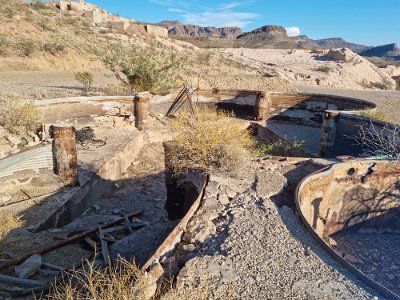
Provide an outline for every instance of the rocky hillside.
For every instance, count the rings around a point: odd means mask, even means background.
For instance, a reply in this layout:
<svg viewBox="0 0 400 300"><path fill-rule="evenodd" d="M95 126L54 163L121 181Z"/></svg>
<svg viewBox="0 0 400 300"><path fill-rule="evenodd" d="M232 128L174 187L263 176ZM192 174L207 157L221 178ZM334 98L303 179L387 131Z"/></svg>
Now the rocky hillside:
<svg viewBox="0 0 400 300"><path fill-rule="evenodd" d="M158 25L167 28L170 36L189 37L215 37L231 39L235 39L239 35L244 32L238 27L224 27L220 28L214 27L204 27L196 25L187 24L183 24L178 21L163 21L157 24Z"/></svg>
<svg viewBox="0 0 400 300"><path fill-rule="evenodd" d="M250 48L263 48L267 47L276 48L297 48L297 44L290 38L287 35L286 29L280 26L267 25L247 33L245 33L237 37L237 40L242 44Z"/></svg>
<svg viewBox="0 0 400 300"><path fill-rule="evenodd" d="M400 62L400 49L397 45L397 44L393 43L393 44L384 45L371 48L367 50L360 53L362 56L369 57L379 57L387 59L395 60L399 60Z"/></svg>
<svg viewBox="0 0 400 300"><path fill-rule="evenodd" d="M351 50L356 53L359 53L366 50L370 48L370 47L363 45L348 42L341 38L326 38L328 39L323 39L315 40L315 41L322 49L341 48L347 48Z"/></svg>

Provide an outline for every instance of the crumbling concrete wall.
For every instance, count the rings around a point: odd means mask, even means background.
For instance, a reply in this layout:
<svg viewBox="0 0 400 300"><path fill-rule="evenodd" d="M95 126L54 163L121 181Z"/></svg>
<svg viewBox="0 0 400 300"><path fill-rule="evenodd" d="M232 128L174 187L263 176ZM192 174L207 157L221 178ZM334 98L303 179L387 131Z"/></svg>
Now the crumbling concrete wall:
<svg viewBox="0 0 400 300"><path fill-rule="evenodd" d="M373 128L377 132L381 132L385 128L394 128L393 124L388 123L356 115L352 113L347 113L335 111L328 111L324 113L321 134L320 154L324 157L335 157L343 155L347 155L358 156L363 155L365 151L364 146L361 142L361 134L360 130L363 128Z"/></svg>
<svg viewBox="0 0 400 300"><path fill-rule="evenodd" d="M300 213L306 222L321 238L325 238L337 232L352 226L366 226L377 232L400 232L400 163L391 161L353 161L337 164L303 179L296 191L296 204Z"/></svg>
<svg viewBox="0 0 400 300"><path fill-rule="evenodd" d="M165 28L157 26L147 24L146 26L145 24L145 29L148 34L161 37L168 37L168 30Z"/></svg>

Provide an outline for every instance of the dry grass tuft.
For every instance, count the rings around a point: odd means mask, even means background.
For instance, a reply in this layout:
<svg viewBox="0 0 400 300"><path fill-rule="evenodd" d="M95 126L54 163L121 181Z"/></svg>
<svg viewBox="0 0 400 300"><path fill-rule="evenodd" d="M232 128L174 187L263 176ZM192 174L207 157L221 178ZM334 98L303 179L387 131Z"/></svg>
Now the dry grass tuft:
<svg viewBox="0 0 400 300"><path fill-rule="evenodd" d="M61 283L53 284L48 295L44 299L65 300L123 300L145 299L145 292L150 288L145 273L133 263L120 258L115 265L104 269L94 268L93 264L88 262L84 270L76 270L70 273L66 273Z"/></svg>
<svg viewBox="0 0 400 300"><path fill-rule="evenodd" d="M371 119L382 121L386 121L387 118L386 117L383 113L375 111L367 110L359 113L360 116Z"/></svg>
<svg viewBox="0 0 400 300"><path fill-rule="evenodd" d="M206 107L197 109L197 118L186 115L181 115L174 119L172 123L172 129L176 144L171 155L173 165L177 172L184 172L189 169L194 168L199 168L210 172L214 170L230 171L236 168L246 156L253 143L253 139L249 131L237 120L233 118L233 115L225 112L218 113Z"/></svg>
<svg viewBox="0 0 400 300"><path fill-rule="evenodd" d="M2 96L0 99L0 126L2 126L12 133L19 134L23 134L29 131L33 131L37 130L40 125L41 118L39 112L34 104L30 101L26 99L21 96L15 95L9 95L7 96Z"/></svg>
<svg viewBox="0 0 400 300"><path fill-rule="evenodd" d="M20 217L5 215L0 215L0 239L1 239L14 229L16 229L21 227L25 224L24 223L20 218Z"/></svg>

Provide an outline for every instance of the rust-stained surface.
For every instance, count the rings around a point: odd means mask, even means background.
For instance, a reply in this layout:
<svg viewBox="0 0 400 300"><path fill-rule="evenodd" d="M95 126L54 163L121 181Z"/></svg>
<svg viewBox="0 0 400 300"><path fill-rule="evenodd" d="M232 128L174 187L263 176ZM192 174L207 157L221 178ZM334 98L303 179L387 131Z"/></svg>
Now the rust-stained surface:
<svg viewBox="0 0 400 300"><path fill-rule="evenodd" d="M53 147L54 167L54 171L56 175L59 175L63 182L67 186L74 186L78 184L78 171L77 152L75 134L75 127L61 127L51 126L50 130L53 138L53 142L52 147Z"/></svg>
<svg viewBox="0 0 400 300"><path fill-rule="evenodd" d="M304 217L317 234L322 237L329 236L343 229L356 225L375 226L374 230L378 232L400 232L400 218L393 217L399 215L400 203L400 163L391 161L383 161L365 160L363 161L353 161L337 164L322 172L309 176L300 184L297 195L299 208Z"/></svg>
<svg viewBox="0 0 400 300"><path fill-rule="evenodd" d="M352 262L348 260L348 256L341 254L340 249L336 249L334 240L330 236L350 227L355 232L367 232L380 234L385 233L400 234L400 163L396 161L376 160L354 160L333 165L308 176L301 181L296 190L296 206L305 225L319 242L327 249L330 254L346 266L362 279L391 299L400 299L400 295L382 280L373 279Z"/></svg>

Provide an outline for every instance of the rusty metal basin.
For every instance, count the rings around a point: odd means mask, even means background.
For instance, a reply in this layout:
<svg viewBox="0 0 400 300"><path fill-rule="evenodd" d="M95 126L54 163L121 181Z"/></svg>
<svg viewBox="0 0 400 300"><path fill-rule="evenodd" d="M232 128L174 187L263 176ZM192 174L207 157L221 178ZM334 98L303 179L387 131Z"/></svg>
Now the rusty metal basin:
<svg viewBox="0 0 400 300"><path fill-rule="evenodd" d="M372 279L332 245L332 235L336 234L349 229L377 234L400 234L400 162L396 161L374 160L357 160L332 165L308 176L301 181L296 190L296 207L305 225L313 235L335 258L339 260L369 284L389 297L395 299L400 299L398 289L391 289L383 282Z"/></svg>

